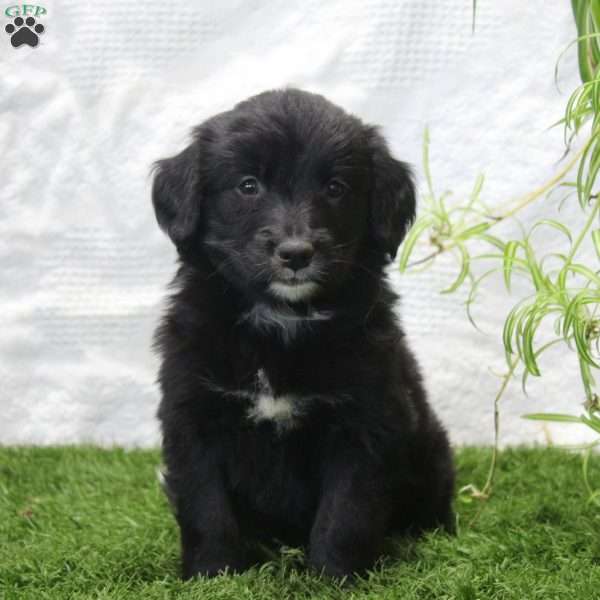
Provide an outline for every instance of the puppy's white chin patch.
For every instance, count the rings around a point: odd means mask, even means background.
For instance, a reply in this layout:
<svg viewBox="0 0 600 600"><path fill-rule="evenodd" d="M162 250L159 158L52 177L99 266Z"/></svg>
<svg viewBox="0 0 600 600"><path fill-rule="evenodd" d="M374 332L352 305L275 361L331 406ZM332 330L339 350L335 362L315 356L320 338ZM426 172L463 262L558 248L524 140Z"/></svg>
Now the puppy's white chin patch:
<svg viewBox="0 0 600 600"><path fill-rule="evenodd" d="M311 282L305 282L297 284L288 284L280 282L275 282L270 285L269 289L272 294L277 297L292 302L297 302L311 297L318 289L318 284Z"/></svg>

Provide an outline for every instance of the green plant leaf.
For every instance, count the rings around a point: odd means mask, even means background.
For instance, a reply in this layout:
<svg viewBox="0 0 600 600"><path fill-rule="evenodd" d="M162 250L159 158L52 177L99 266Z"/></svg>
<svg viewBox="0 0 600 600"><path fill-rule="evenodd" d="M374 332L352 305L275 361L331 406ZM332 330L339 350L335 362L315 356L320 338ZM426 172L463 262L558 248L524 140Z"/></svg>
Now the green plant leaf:
<svg viewBox="0 0 600 600"><path fill-rule="evenodd" d="M504 252L505 246L506 244L499 238L486 233L479 234L480 239L494 246L500 250L500 251Z"/></svg>
<svg viewBox="0 0 600 600"><path fill-rule="evenodd" d="M582 418L571 415L556 413L531 413L529 414L522 415L522 418L530 420L547 421L551 422L574 423L582 424Z"/></svg>
<svg viewBox="0 0 600 600"><path fill-rule="evenodd" d="M581 416L581 421L588 426L598 433L600 433L600 420L591 418L584 415Z"/></svg>
<svg viewBox="0 0 600 600"><path fill-rule="evenodd" d="M465 280L469 272L470 260L469 255L463 244L459 243L456 247L460 253L461 263L461 269L457 278L451 286L441 291L441 293L446 294L453 292L460 287Z"/></svg>
<svg viewBox="0 0 600 600"><path fill-rule="evenodd" d="M425 230L431 226L431 220L426 217L424 218L417 219L416 223L412 226L407 235L401 248L401 252L399 260L399 270L403 273L406 269L415 245Z"/></svg>
<svg viewBox="0 0 600 600"><path fill-rule="evenodd" d="M483 233L489 229L490 225L489 223L482 223L475 225L464 230L457 235L456 240L465 240L471 237L477 236Z"/></svg>
<svg viewBox="0 0 600 600"><path fill-rule="evenodd" d="M510 241L505 244L504 250L503 265L503 271L505 286L509 292L511 288L511 278L514 261L517 250L521 244L519 241Z"/></svg>
<svg viewBox="0 0 600 600"><path fill-rule="evenodd" d="M597 229L591 232L593 243L598 257L600 260L600 229Z"/></svg>
<svg viewBox="0 0 600 600"><path fill-rule="evenodd" d="M570 243L572 243L572 236L570 230L563 224L555 220L551 219L543 219L535 223L535 224L530 231L530 236L536 228L544 226L548 226L553 228L561 232L566 236Z"/></svg>
<svg viewBox="0 0 600 600"><path fill-rule="evenodd" d="M578 264L571 264L564 267L565 271L569 271L577 273L581 275L598 286L600 286L600 276L584 265Z"/></svg>

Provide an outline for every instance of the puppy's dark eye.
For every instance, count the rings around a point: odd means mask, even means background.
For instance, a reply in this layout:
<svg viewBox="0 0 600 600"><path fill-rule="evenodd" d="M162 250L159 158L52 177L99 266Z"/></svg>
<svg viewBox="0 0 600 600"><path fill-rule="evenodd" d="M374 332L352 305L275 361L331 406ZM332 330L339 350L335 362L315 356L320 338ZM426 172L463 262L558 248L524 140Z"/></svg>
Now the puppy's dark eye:
<svg viewBox="0 0 600 600"><path fill-rule="evenodd" d="M339 180L334 179L329 181L326 187L326 192L328 196L333 199L337 199L342 197L347 191L347 186Z"/></svg>
<svg viewBox="0 0 600 600"><path fill-rule="evenodd" d="M259 183L257 179L253 177L245 177L238 186L238 190L244 195L251 196L256 196L259 192Z"/></svg>

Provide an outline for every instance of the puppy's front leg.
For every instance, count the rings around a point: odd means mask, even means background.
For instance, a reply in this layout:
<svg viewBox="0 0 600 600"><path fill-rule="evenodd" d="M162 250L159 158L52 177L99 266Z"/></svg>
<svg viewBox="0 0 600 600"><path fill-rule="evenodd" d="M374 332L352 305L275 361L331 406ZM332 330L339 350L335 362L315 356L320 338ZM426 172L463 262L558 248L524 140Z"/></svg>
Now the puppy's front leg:
<svg viewBox="0 0 600 600"><path fill-rule="evenodd" d="M181 443L181 438L179 434L175 443L165 436L164 452L168 470L165 479L174 507L181 534L182 560L182 575L185 580L197 575L213 576L226 568L236 571L240 571L248 567L244 544L241 538L239 526L226 488L220 462L213 449L198 441Z"/></svg>
<svg viewBox="0 0 600 600"><path fill-rule="evenodd" d="M344 460L338 460L327 469L328 474L323 480L323 491L310 537L309 562L315 569L333 577L341 577L363 571L372 566L381 553L389 517L390 507L384 496L382 479L375 468L370 469L365 463L348 457Z"/></svg>

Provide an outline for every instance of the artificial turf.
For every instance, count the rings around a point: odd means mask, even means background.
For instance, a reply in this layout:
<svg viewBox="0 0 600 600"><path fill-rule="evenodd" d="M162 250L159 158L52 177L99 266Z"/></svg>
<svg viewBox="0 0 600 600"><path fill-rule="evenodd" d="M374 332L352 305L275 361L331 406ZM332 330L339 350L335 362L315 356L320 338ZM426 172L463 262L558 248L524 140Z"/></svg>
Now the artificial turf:
<svg viewBox="0 0 600 600"><path fill-rule="evenodd" d="M453 537L436 531L419 541L395 540L392 554L366 576L344 586L308 573L303 567L302 552L286 549L272 561L243 574L184 582L178 579L178 539L175 523L154 475L160 458L157 451L104 450L90 447L57 448L0 448L0 599L26 599L202 599L341 599L504 599L600 599L600 510L590 502L581 477L581 457L554 449L515 449L502 452L494 493L472 526L468 526L482 501L456 502L459 534ZM484 480L490 454L488 449L465 448L456 452L459 486ZM600 459L593 459L589 476L600 481Z"/></svg>

